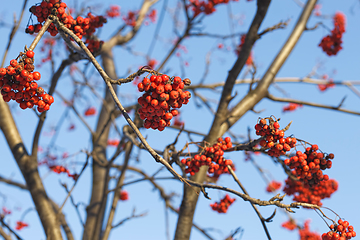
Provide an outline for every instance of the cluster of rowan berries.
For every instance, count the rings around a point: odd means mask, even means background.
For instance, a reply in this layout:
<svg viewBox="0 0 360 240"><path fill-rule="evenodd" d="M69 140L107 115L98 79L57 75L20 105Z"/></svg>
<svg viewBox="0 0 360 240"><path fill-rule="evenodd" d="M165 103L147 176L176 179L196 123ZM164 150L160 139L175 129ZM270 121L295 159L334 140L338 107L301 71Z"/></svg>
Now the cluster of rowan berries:
<svg viewBox="0 0 360 240"><path fill-rule="evenodd" d="M282 224L281 226L291 231L297 228L297 226L296 222L292 219L289 220L283 223Z"/></svg>
<svg viewBox="0 0 360 240"><path fill-rule="evenodd" d="M217 211L219 213L226 213L230 205L237 199L234 198L233 200L227 193L224 198L219 201L221 202L215 202L214 204L210 204L212 210Z"/></svg>
<svg viewBox="0 0 360 240"><path fill-rule="evenodd" d="M302 104L290 103L289 104L283 107L282 112L288 112L295 111L298 107L302 107L303 106Z"/></svg>
<svg viewBox="0 0 360 240"><path fill-rule="evenodd" d="M341 219L339 219L337 225L336 223L331 225L330 226L331 231L322 234L322 240L346 240L356 236L356 232L354 231L354 227L350 225L348 221L344 221Z"/></svg>
<svg viewBox="0 0 360 240"><path fill-rule="evenodd" d="M299 179L306 184L309 184L310 186L318 184L321 181L329 179L328 175L324 175L322 171L326 169L330 169L332 165L331 159L334 159L334 154L330 153L331 154L325 154L318 152L318 146L315 144L310 147L307 147L304 153L297 151L295 156L284 160L284 164L290 167L290 169L295 169L291 172Z"/></svg>
<svg viewBox="0 0 360 240"><path fill-rule="evenodd" d="M83 35L89 39L91 35L92 36L96 29L103 26L103 24L107 22L106 18L103 16L95 16L90 13L87 14L87 17L83 18L84 17L78 16L75 20L71 15L66 13L67 4L58 0L49 0L47 1L43 0L40 5L34 5L30 8L30 12L36 16L38 23L34 25L30 25L26 28L26 32L31 34L39 32L43 24L46 20L50 14L55 14L64 25L69 29L74 32L75 35L82 39ZM91 52L95 52L99 50L103 42L96 40L89 40L86 42L88 45L88 47ZM54 23L51 23L47 31L53 36L57 35L58 31Z"/></svg>
<svg viewBox="0 0 360 240"><path fill-rule="evenodd" d="M322 206L321 200L325 198L329 198L338 188L338 182L332 179L325 178L316 185L311 186L300 181L293 180L289 177L285 182L285 186L283 190L286 194L290 195L294 195L293 200L299 202L314 204L319 205L317 206Z"/></svg>
<svg viewBox="0 0 360 240"><path fill-rule="evenodd" d="M44 92L44 90L42 87L38 87L37 81L41 79L41 74L36 71L34 73L34 58L34 52L29 50L25 53L21 53L18 58L10 60L10 65L5 68L0 68L0 85L1 93L5 102L9 102L10 100L14 100L19 103L21 109L31 108L36 105L39 112L49 110L50 106L54 101L54 98L50 95Z"/></svg>
<svg viewBox="0 0 360 240"><path fill-rule="evenodd" d="M230 165L233 169L235 168L233 164L232 160L226 159L223 156L225 150L232 147L231 138L229 137L224 138L218 138L217 142L211 147L205 147L203 152L201 154L197 154L191 158L182 159L180 162L186 166L185 173L190 173L190 175L194 175L198 171L201 166L205 165L209 166L208 171L209 174L213 174L213 177L217 177L224 173L228 173L228 169L227 166Z"/></svg>
<svg viewBox="0 0 360 240"><path fill-rule="evenodd" d="M194 17L198 15L203 12L204 13L207 15L208 15L216 11L215 7L216 5L229 2L229 0L208 0L207 2L203 1L199 2L198 0L190 0L190 5L189 3L188 7L192 7L192 11L194 12ZM232 0L235 1L239 1L237 0Z"/></svg>
<svg viewBox="0 0 360 240"><path fill-rule="evenodd" d="M268 185L266 189L267 192L273 192L279 189L280 189L281 185L281 182L279 182L272 180L274 181L271 181Z"/></svg>
<svg viewBox="0 0 360 240"><path fill-rule="evenodd" d="M17 230L21 230L25 227L26 227L30 226L26 223L22 221L17 221L16 224L15 229Z"/></svg>
<svg viewBox="0 0 360 240"><path fill-rule="evenodd" d="M75 173L76 174L71 174L69 170L62 166L56 165L52 165L54 166L49 166L50 169L54 172L59 174L62 173L67 173L68 177L74 178L72 179L74 180L78 180L76 179L80 176L79 175Z"/></svg>
<svg viewBox="0 0 360 240"><path fill-rule="evenodd" d="M310 230L310 220L306 220L304 224L304 226L299 229L300 240L320 240L320 237L318 233Z"/></svg>
<svg viewBox="0 0 360 240"><path fill-rule="evenodd" d="M129 195L127 191L126 190L122 190L121 192L120 190L119 196L119 200L124 201L128 200L129 199Z"/></svg>
<svg viewBox="0 0 360 240"><path fill-rule="evenodd" d="M192 94L188 91L183 91L185 85L190 85L191 81L187 78L182 80L180 77L174 77L170 79L168 75L162 74L164 75L153 75L149 78L145 77L137 86L139 91L145 93L140 97L138 98L138 102L141 106L138 111L140 117L144 122L144 127L148 129L151 128L155 130L163 131L165 127L170 126L170 121L173 117L178 115L179 113L177 109L181 108L183 104L187 104Z"/></svg>
<svg viewBox="0 0 360 240"><path fill-rule="evenodd" d="M336 13L333 19L334 21L334 29L332 30L330 35L325 36L322 40L319 45L327 55L331 56L332 55L336 55L342 48L341 44L342 42L342 36L345 31L345 16L343 13L337 12L339 13Z"/></svg>
<svg viewBox="0 0 360 240"><path fill-rule="evenodd" d="M263 138L259 143L261 147L268 149L266 153L270 156L278 157L285 154L293 148L294 148L297 142L296 138L292 138L290 137L284 138L284 131L279 129L280 126L277 120L272 118L263 118L255 125L256 135L262 136ZM269 124L267 124L267 119L269 120Z"/></svg>

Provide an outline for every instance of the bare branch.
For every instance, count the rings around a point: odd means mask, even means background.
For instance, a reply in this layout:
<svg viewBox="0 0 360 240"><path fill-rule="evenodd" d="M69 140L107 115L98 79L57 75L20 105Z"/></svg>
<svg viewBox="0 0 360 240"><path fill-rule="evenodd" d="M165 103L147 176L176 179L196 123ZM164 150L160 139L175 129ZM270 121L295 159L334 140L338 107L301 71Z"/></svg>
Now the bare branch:
<svg viewBox="0 0 360 240"><path fill-rule="evenodd" d="M217 138L223 134L220 130L220 126L228 116L228 106L229 102L232 98L231 94L237 77L245 64L250 54L253 45L258 38L258 30L265 17L270 1L268 0L257 0L257 11L247 34L244 44L236 61L229 73L225 84L223 88L222 93L216 114L209 133L205 139L208 142L213 142ZM184 186L184 192L180 210L174 239L177 240L190 239L191 226L198 198L198 194L194 193L193 189L186 186ZM190 178L196 182L202 182L205 180L207 169L203 167L200 171ZM230 128L227 128L225 132Z"/></svg>
<svg viewBox="0 0 360 240"><path fill-rule="evenodd" d="M346 109L341 108L341 107L343 100L342 101L338 106L332 106L321 104L320 104L298 100L286 98L279 98L274 96L268 93L267 98L273 101L280 102L295 103L309 106L321 108L328 109L336 110L337 111L351 114L360 115L360 112L358 112Z"/></svg>
<svg viewBox="0 0 360 240"><path fill-rule="evenodd" d="M1 175L0 177L0 182L3 182L10 185L18 187L21 189L26 190L28 190L27 186L25 184L19 183L9 179L3 178Z"/></svg>
<svg viewBox="0 0 360 240"><path fill-rule="evenodd" d="M259 218L261 222L268 239L271 240L271 237L266 225L266 222L270 221L270 219L275 215L275 211L274 214L270 218L266 219L262 216L260 212L254 204L250 202L252 206ZM229 171L233 178L237 183L242 190L244 194L249 195L248 193L238 178L233 170L229 164L227 167Z"/></svg>
<svg viewBox="0 0 360 240"><path fill-rule="evenodd" d="M1 226L0 228L0 237L1 235L4 239L5 240L12 240L11 236L5 233L5 232Z"/></svg>
<svg viewBox="0 0 360 240"><path fill-rule="evenodd" d="M151 7L151 6L155 4L158 0L144 0L140 9L134 26L131 30L130 32L123 36L118 33L109 40L108 41L104 43L103 47L106 51L113 48L114 46L119 45L123 45L123 44L128 42L132 39L133 39L136 34L139 30L143 23L147 13Z"/></svg>
<svg viewBox="0 0 360 240"><path fill-rule="evenodd" d="M4 222L4 220L3 216L0 215L0 221L1 225L7 228L11 233L15 235L15 236L18 240L22 240L23 238L20 237L9 225ZM0 228L2 232L3 232L2 228ZM11 239L10 235L9 238L10 239ZM6 234L5 236L7 236Z"/></svg>
<svg viewBox="0 0 360 240"><path fill-rule="evenodd" d="M143 217L147 215L147 212L139 214L135 214L135 210L134 208L132 215L122 220L118 223L111 227L114 228L115 228L123 224L127 221L135 218Z"/></svg>
<svg viewBox="0 0 360 240"><path fill-rule="evenodd" d="M25 10L28 0L24 0L23 6L21 12L19 19L20 20L16 20L14 17L14 24L12 28L11 33L10 32L8 43L4 53L2 61L0 66L3 67L7 56L7 54L10 48L13 38L18 30L22 20Z"/></svg>
<svg viewBox="0 0 360 240"><path fill-rule="evenodd" d="M282 21L275 25L264 30L263 32L259 33L259 37L260 37L265 34L269 32L273 31L277 29L282 29L286 28L290 21L290 19L286 20L288 21Z"/></svg>

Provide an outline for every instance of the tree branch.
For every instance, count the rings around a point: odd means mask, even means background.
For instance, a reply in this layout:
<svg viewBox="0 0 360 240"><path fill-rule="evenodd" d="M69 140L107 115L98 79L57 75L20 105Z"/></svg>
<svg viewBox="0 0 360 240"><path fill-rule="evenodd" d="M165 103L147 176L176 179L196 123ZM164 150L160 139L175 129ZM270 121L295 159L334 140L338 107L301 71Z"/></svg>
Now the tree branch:
<svg viewBox="0 0 360 240"><path fill-rule="evenodd" d="M217 138L223 134L219 130L227 115L228 111L227 107L231 98L231 93L238 75L245 64L250 54L253 45L258 38L258 30L266 15L270 0L258 0L257 5L257 11L255 15L246 37L245 42L235 63L231 70L230 70L225 84L223 90L219 105L210 131L204 141L213 142ZM174 240L184 240L190 238L191 227L198 198L198 195L190 188L184 185L184 193L180 209L175 236ZM206 176L207 168L203 167L200 171L191 178L194 182L203 182Z"/></svg>
<svg viewBox="0 0 360 240"><path fill-rule="evenodd" d="M276 102L280 102L293 103L305 105L315 107L326 109L330 109L335 110L341 112L358 115L360 115L360 112L358 112L346 109L341 108L342 103L339 104L339 106L332 106L321 104L315 103L299 100L292 99L288 98L279 98L274 96L269 93L268 93L267 97L268 99Z"/></svg>

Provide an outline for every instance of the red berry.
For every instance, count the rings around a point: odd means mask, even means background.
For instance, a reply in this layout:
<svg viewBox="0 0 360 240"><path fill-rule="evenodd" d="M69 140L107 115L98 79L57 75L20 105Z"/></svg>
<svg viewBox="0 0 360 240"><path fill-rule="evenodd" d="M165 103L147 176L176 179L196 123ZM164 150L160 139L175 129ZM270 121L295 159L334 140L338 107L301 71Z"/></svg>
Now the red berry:
<svg viewBox="0 0 360 240"><path fill-rule="evenodd" d="M171 120L173 117L174 116L170 113L166 113L164 117L165 120Z"/></svg>
<svg viewBox="0 0 360 240"><path fill-rule="evenodd" d="M17 62L15 59L13 59L10 61L10 65L13 67L16 67L18 63Z"/></svg>
<svg viewBox="0 0 360 240"><path fill-rule="evenodd" d="M34 52L30 50L26 52L26 56L29 58L33 58L34 56Z"/></svg>
<svg viewBox="0 0 360 240"><path fill-rule="evenodd" d="M40 73L36 71L37 72L33 72L33 79L35 80L39 80L41 78L41 74Z"/></svg>

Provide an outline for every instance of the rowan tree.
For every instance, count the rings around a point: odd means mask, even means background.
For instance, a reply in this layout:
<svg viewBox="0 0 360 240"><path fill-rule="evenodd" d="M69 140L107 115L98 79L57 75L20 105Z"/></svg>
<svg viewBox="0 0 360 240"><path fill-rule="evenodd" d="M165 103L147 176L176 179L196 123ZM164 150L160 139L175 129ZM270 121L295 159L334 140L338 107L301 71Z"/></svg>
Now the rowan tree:
<svg viewBox="0 0 360 240"><path fill-rule="evenodd" d="M21 6L3 4L3 9L16 12L13 20L5 14L1 24L3 49L0 70L0 128L4 137L0 139L2 154L0 176L1 189L0 236L5 239L82 239L86 240L125 239L287 239L292 238L334 240L353 239L359 222L354 182L359 164L354 160L359 132L357 125L359 88L357 78L359 71L353 52L358 50L354 25L358 19L358 10L350 11L348 3L307 1L273 2L269 0L247 1L228 0L136 1L97 1L43 0L39 2L24 0Z"/></svg>

